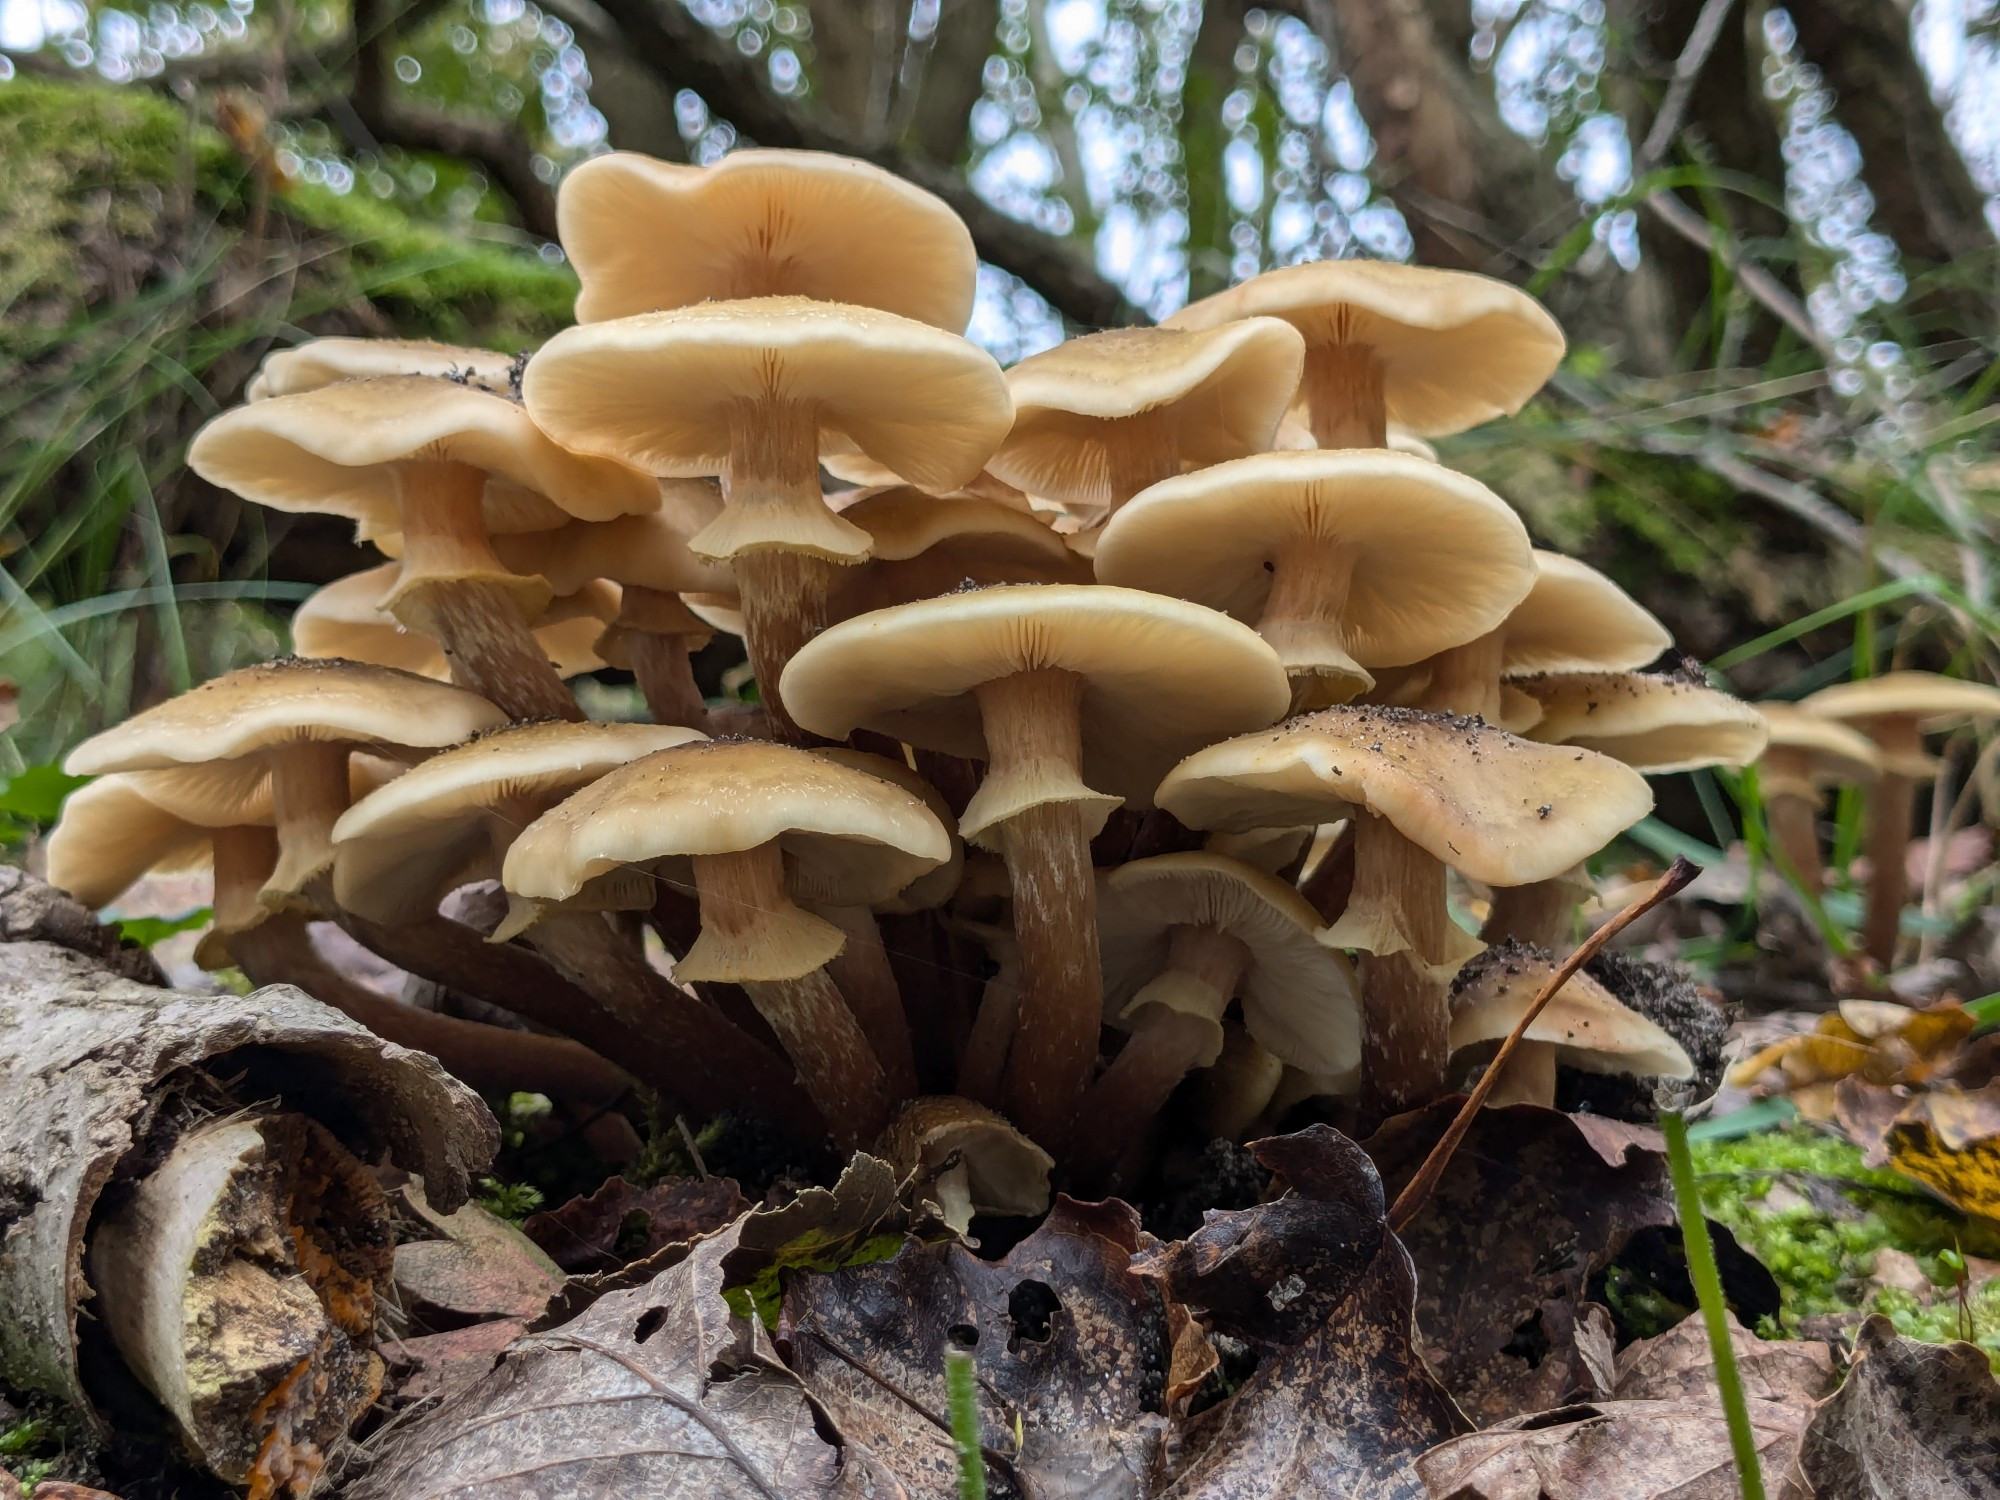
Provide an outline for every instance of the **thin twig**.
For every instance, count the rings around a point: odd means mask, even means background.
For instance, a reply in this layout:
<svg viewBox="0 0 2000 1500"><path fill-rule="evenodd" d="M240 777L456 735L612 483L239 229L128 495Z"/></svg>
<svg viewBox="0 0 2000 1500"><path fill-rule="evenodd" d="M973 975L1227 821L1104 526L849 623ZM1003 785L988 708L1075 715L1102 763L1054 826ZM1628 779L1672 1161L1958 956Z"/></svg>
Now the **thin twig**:
<svg viewBox="0 0 2000 1500"><path fill-rule="evenodd" d="M1642 200L1643 205L1670 228L1700 248L1716 255L1738 280L1747 293L1788 326L1824 358L1832 358L1824 336L1803 307L1773 276L1752 262L1713 225L1670 193L1655 191Z"/></svg>
<svg viewBox="0 0 2000 1500"><path fill-rule="evenodd" d="M1550 977L1502 1044L1449 1127L1388 1211L1390 1231L1400 1233L1424 1207L1457 1149L1504 1072L1509 1059L1549 1000L1622 929L1691 883L1701 870L1684 856L1678 858L1649 891L1593 932Z"/></svg>
<svg viewBox="0 0 2000 1500"><path fill-rule="evenodd" d="M1724 23L1735 6L1735 0L1706 0L1675 65L1669 88L1641 146L1631 172L1635 180L1644 176L1663 156L1680 127L1701 72L1720 37Z"/></svg>

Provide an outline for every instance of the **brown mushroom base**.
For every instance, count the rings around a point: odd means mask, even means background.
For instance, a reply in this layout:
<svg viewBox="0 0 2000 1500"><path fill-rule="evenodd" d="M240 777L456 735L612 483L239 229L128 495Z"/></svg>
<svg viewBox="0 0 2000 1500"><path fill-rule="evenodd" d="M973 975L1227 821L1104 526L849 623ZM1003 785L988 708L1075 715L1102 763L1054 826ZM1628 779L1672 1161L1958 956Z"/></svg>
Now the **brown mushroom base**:
<svg viewBox="0 0 2000 1500"><path fill-rule="evenodd" d="M891 1099L897 1104L918 1094L917 1068L913 1041L900 987L892 970L876 916L865 907L827 905L815 907L815 913L841 930L846 942L827 966L828 974L851 1008L883 1070Z"/></svg>
<svg viewBox="0 0 2000 1500"><path fill-rule="evenodd" d="M1280 656L1293 686L1292 713L1344 704L1373 687L1376 679L1351 656L1340 621L1351 584L1354 558L1333 536L1301 535L1292 538L1271 557L1272 577L1270 590L1255 628Z"/></svg>
<svg viewBox="0 0 2000 1500"><path fill-rule="evenodd" d="M800 552L761 549L739 554L730 561L739 586L747 652L774 739L790 744L809 745L822 742L795 725L782 703L778 687L785 667L803 646L827 627L831 584L843 564Z"/></svg>
<svg viewBox="0 0 2000 1500"><path fill-rule="evenodd" d="M677 597L669 592L637 585L624 586L619 614L598 640L598 653L609 663L632 671L654 721L663 724L677 724L706 731L709 727L708 706L693 676L691 658L714 634Z"/></svg>
<svg viewBox="0 0 2000 1500"><path fill-rule="evenodd" d="M1359 966L1363 1005L1363 1109L1370 1114L1388 1114L1424 1105L1444 1092L1450 1049L1447 992L1451 972L1471 942L1452 923L1446 903L1446 867L1432 855L1403 837L1386 817L1361 812L1355 819L1356 882L1344 921L1384 952L1363 951Z"/></svg>
<svg viewBox="0 0 2000 1500"><path fill-rule="evenodd" d="M1225 1022L1225 1040L1219 1057L1201 1076L1196 1105L1203 1132L1210 1138L1239 1142L1264 1115L1284 1077L1285 1065L1237 1024Z"/></svg>
<svg viewBox="0 0 2000 1500"><path fill-rule="evenodd" d="M1371 345L1333 343L1308 347L1302 383L1309 424L1320 448L1383 448L1387 446L1387 423L1383 364Z"/></svg>
<svg viewBox="0 0 2000 1500"><path fill-rule="evenodd" d="M1887 769L1868 791L1866 845L1870 869L1864 932L1865 951L1886 971L1893 968L1900 934L1901 915L1908 889L1906 862L1916 802L1916 783L1910 778Z"/></svg>
<svg viewBox="0 0 2000 1500"><path fill-rule="evenodd" d="M384 1366L372 1350L378 1292L386 1286L393 1240L383 1194L367 1170L323 1130L299 1115L211 1120L186 1133L122 1202L107 1206L92 1235L89 1267L96 1312L128 1365L167 1410L191 1447L214 1472L257 1497L304 1496L314 1488L329 1449L380 1394Z"/></svg>
<svg viewBox="0 0 2000 1500"><path fill-rule="evenodd" d="M1003 1104L1005 1067L1017 1028L1022 995L1017 955L1002 960L998 971L986 981L957 1069L957 1093L996 1110Z"/></svg>
<svg viewBox="0 0 2000 1500"><path fill-rule="evenodd" d="M1808 893L1817 894L1824 888L1824 872L1818 834L1818 801L1816 795L1779 792L1767 787L1765 809L1772 838L1791 875Z"/></svg>
<svg viewBox="0 0 2000 1500"><path fill-rule="evenodd" d="M844 943L838 928L796 907L786 889L782 854L774 841L746 851L692 858L702 917L701 935L676 968L688 982L739 982L799 1070L800 1083L825 1117L839 1149L851 1150L874 1138L890 1117L890 1100L884 1071L856 1017L824 968Z"/></svg>

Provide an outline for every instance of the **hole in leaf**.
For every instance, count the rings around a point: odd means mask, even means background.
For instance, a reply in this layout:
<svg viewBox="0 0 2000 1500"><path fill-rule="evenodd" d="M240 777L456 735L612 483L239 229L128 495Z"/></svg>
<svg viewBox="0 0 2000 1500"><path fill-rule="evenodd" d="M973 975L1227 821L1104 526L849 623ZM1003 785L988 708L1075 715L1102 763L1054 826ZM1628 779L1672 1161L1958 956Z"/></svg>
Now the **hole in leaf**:
<svg viewBox="0 0 2000 1500"><path fill-rule="evenodd" d="M948 1339L953 1347L963 1350L969 1350L977 1346L979 1336L978 1331L973 1325L961 1323L952 1325L948 1330Z"/></svg>
<svg viewBox="0 0 2000 1500"><path fill-rule="evenodd" d="M1052 1336L1052 1318L1062 1307L1059 1297L1047 1284L1034 1280L1024 1280L1009 1295L1008 1312L1015 1329L1015 1340L1046 1344Z"/></svg>
<svg viewBox="0 0 2000 1500"><path fill-rule="evenodd" d="M642 1344L648 1341L664 1324L666 1317L666 1310L657 1306L647 1309L640 1317L634 1327L633 1334L635 1342Z"/></svg>

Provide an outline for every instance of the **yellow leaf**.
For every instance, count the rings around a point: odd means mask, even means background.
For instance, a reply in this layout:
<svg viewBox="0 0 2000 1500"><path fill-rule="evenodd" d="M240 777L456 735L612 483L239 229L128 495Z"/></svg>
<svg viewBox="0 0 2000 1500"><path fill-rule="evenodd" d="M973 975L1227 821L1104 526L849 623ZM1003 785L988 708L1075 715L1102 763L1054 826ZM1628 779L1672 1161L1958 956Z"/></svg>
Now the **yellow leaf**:
<svg viewBox="0 0 2000 1500"><path fill-rule="evenodd" d="M1901 1112L1885 1138L1891 1167L1925 1184L1945 1200L1968 1213L2000 1221L2000 1085L1991 1085L1972 1094L1953 1089L1923 1095Z"/></svg>

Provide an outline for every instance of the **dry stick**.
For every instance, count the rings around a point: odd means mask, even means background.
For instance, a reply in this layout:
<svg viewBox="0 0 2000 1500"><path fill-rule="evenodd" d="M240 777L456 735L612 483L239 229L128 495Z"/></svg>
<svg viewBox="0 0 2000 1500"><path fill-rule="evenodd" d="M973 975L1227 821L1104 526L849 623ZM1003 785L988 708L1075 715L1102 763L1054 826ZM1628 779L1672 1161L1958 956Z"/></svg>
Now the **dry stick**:
<svg viewBox="0 0 2000 1500"><path fill-rule="evenodd" d="M1701 868L1679 856L1652 889L1591 934L1551 976L1518 1021L1470 1093L1455 1119L1390 1208L1387 1221L1392 1232L1400 1233L1424 1207L1458 1147L1506 1069L1507 1062L1545 1006L1566 983L1620 931L1692 882Z"/></svg>

